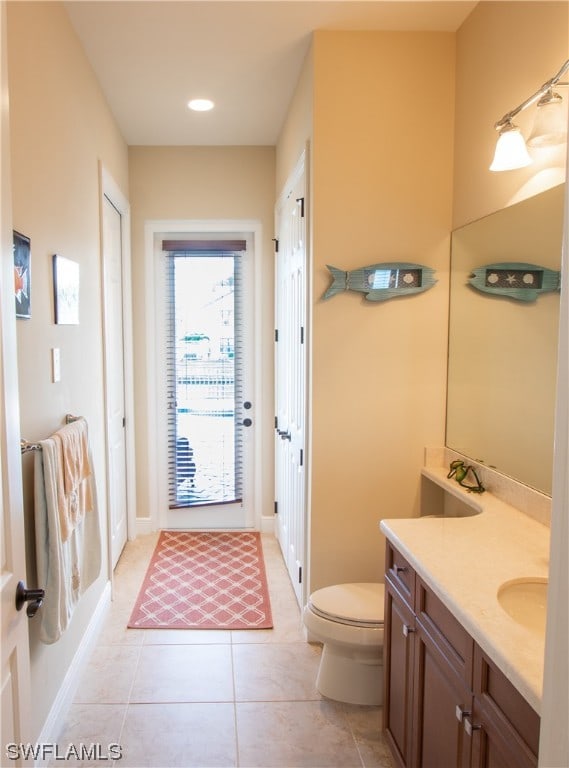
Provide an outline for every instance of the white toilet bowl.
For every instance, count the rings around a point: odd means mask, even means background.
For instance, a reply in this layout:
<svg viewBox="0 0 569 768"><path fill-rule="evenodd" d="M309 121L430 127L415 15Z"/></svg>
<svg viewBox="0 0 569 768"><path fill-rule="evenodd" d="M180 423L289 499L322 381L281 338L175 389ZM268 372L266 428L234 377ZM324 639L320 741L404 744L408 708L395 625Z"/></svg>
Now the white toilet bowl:
<svg viewBox="0 0 569 768"><path fill-rule="evenodd" d="M353 583L326 587L311 594L303 612L303 620L308 632L308 639L322 642L323 646L316 686L320 693L328 698L346 703L366 705L382 705L383 698L384 585L379 583Z"/></svg>

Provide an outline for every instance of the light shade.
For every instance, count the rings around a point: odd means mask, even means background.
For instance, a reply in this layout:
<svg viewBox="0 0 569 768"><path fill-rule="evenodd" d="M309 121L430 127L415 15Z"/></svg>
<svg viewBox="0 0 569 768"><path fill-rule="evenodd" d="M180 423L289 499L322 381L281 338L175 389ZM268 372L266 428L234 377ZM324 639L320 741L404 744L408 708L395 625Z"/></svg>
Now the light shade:
<svg viewBox="0 0 569 768"><path fill-rule="evenodd" d="M524 139L517 127L511 123L507 123L501 130L497 142L494 157L489 169L492 171L503 171L517 169L529 165L531 162Z"/></svg>
<svg viewBox="0 0 569 768"><path fill-rule="evenodd" d="M527 142L529 146L538 147L553 146L564 143L567 139L567 125L565 113L561 96L550 90L537 102L537 110L532 130Z"/></svg>
<svg viewBox="0 0 569 768"><path fill-rule="evenodd" d="M192 100L188 102L188 106L190 110L197 111L208 111L214 108L214 102L209 99L197 98Z"/></svg>

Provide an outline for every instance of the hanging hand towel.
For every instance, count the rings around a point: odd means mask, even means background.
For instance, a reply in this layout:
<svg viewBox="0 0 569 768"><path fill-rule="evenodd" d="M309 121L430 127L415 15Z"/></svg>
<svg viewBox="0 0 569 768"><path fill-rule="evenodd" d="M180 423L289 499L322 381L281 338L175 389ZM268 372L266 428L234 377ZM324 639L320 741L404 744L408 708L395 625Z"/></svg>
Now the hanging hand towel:
<svg viewBox="0 0 569 768"><path fill-rule="evenodd" d="M66 523L66 518L60 515L61 493L64 493L61 442L54 436L40 442L41 450L36 452L34 473L35 523L38 581L47 591L41 611L40 639L47 644L56 642L69 625L74 609L82 594L95 580L100 573L102 553L99 516L96 501L94 478L92 473L83 481L90 484L91 511L85 511L65 537L61 522Z"/></svg>
<svg viewBox="0 0 569 768"><path fill-rule="evenodd" d="M89 455L87 423L84 418L79 418L57 431L52 437L56 442L60 454L58 466L59 470L56 478L57 484L58 506L60 518L62 539L67 540L75 527L87 511L93 511L93 503L90 478L92 473Z"/></svg>

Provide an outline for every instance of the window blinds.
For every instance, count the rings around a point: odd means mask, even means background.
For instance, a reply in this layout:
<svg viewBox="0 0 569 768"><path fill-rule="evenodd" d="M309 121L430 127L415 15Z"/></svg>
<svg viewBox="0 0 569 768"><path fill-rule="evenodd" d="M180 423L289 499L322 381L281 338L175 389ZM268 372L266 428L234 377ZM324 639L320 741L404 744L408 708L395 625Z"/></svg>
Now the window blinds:
<svg viewBox="0 0 569 768"><path fill-rule="evenodd" d="M164 341L166 356L169 498L170 508L241 502L243 490L243 444L240 414L243 397L243 306L242 258L246 245L242 240L163 240L164 263L166 272L165 318L166 337Z"/></svg>

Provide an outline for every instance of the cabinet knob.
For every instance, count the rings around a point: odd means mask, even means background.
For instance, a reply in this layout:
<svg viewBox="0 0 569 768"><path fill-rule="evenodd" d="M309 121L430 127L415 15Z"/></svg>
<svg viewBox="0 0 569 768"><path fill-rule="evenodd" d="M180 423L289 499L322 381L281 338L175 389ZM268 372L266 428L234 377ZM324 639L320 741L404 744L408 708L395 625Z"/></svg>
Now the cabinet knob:
<svg viewBox="0 0 569 768"><path fill-rule="evenodd" d="M395 565L395 571L397 574L405 572L409 569L408 568L407 566L401 566Z"/></svg>
<svg viewBox="0 0 569 768"><path fill-rule="evenodd" d="M414 628L413 628L408 625L404 624L403 627L402 631L404 637L408 637L409 634L415 632Z"/></svg>
<svg viewBox="0 0 569 768"><path fill-rule="evenodd" d="M472 732L475 730L482 730L482 724L474 724L466 717L464 720L464 729L468 736L472 736Z"/></svg>

